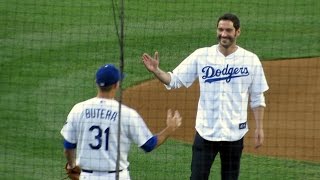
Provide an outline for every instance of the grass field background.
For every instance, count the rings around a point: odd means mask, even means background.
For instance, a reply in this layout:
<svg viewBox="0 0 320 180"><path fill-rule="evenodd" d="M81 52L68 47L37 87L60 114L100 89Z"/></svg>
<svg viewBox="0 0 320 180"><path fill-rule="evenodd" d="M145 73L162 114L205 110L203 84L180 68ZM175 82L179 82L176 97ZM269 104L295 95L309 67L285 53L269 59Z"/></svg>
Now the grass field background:
<svg viewBox="0 0 320 180"><path fill-rule="evenodd" d="M21 1L5 0L0 2L0 36L1 40L0 63L0 137L0 179L62 179L64 175L63 167L65 162L62 149L62 139L59 133L72 106L79 101L95 96L94 73L97 67L107 62L119 64L119 48L111 2L94 0L90 1L74 0L57 1L41 0L27 0ZM157 49L160 54L161 68L169 71L196 48L215 44L215 27L217 17L226 11L238 14L241 20L242 32L239 42L240 46L257 53L262 60L269 60L320 56L319 35L320 2L316 0L295 1L287 0L269 0L260 2L252 0L238 1L179 0L150 1L139 0L125 2L125 74L124 89L154 77L144 69L139 59L143 52L153 53ZM146 155L137 148L133 148L130 158L132 179L178 179L188 179L192 145L172 140L153 153ZM256 156L245 154L243 160L241 179L320 179L320 164L316 163ZM212 179L217 179L219 160L213 168ZM116 24L119 24L118 2L116 2Z"/></svg>

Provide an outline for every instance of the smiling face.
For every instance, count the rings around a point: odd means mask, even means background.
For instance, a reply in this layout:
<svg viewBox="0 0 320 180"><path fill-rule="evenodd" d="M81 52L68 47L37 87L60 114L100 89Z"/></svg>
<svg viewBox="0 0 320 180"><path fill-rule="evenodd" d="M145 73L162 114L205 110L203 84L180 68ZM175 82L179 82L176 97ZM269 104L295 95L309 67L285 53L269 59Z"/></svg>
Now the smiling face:
<svg viewBox="0 0 320 180"><path fill-rule="evenodd" d="M237 38L240 34L240 28L236 30L234 26L232 21L228 20L220 20L217 25L217 38L219 42L219 44L223 47L227 49L230 47L235 45L236 44L236 40Z"/></svg>

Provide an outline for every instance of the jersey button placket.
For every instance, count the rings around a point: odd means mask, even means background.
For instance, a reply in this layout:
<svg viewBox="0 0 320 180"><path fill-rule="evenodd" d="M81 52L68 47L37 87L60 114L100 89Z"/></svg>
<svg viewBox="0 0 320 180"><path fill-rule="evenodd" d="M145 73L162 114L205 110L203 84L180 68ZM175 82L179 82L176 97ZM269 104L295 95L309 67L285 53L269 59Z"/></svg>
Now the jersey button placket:
<svg viewBox="0 0 320 180"><path fill-rule="evenodd" d="M224 93L224 87L225 81L220 81L219 84L220 88L219 97L219 121L220 121L219 123L221 127L222 128L223 128L224 120L223 112L224 110L224 103L225 99L224 95L223 91ZM220 139L222 140L224 136L223 130L219 131L221 132L220 135Z"/></svg>
<svg viewBox="0 0 320 180"><path fill-rule="evenodd" d="M221 104L220 114L221 118L219 119L221 119L221 123L223 127L224 127L226 123L225 118L226 116L225 115L226 105L225 107L226 100L226 96L225 92L226 88L225 87L227 84L226 80L223 80L221 83L220 93L221 95L221 100L220 104ZM228 64L228 58L224 58L223 65L223 67L226 67ZM223 137L227 137L224 135L226 135L224 130L222 130L221 137L221 138Z"/></svg>

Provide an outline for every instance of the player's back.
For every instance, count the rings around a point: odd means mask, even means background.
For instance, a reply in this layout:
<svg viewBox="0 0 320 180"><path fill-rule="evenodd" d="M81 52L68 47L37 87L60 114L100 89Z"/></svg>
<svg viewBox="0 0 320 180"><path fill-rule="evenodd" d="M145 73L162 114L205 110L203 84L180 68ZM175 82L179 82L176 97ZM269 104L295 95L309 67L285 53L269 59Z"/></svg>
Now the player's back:
<svg viewBox="0 0 320 180"><path fill-rule="evenodd" d="M87 169L99 171L110 171L115 170L117 153L118 140L117 140L119 112L119 104L116 100L110 99L97 98L93 98L76 105L77 119L76 124L76 128L78 136L77 153L77 160L79 164L83 169ZM130 147L130 141L127 137L126 133L124 131L123 141L127 143L121 143L121 151L126 155ZM122 118L123 124L127 124L128 119ZM129 164L124 163L123 166L124 169ZM124 113L128 110L125 110L121 113ZM121 108L125 109L128 107L123 107ZM122 117L130 117L129 115Z"/></svg>

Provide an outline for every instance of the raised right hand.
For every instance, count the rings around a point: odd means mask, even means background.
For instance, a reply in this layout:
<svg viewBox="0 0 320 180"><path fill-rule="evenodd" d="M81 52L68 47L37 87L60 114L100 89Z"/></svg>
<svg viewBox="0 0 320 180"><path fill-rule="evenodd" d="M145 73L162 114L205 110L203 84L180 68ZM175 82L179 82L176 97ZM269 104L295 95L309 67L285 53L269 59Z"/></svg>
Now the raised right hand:
<svg viewBox="0 0 320 180"><path fill-rule="evenodd" d="M149 55L150 54L144 53L142 56L142 60L147 70L151 72L155 72L158 69L159 65L159 59L158 52L156 51L153 58Z"/></svg>

